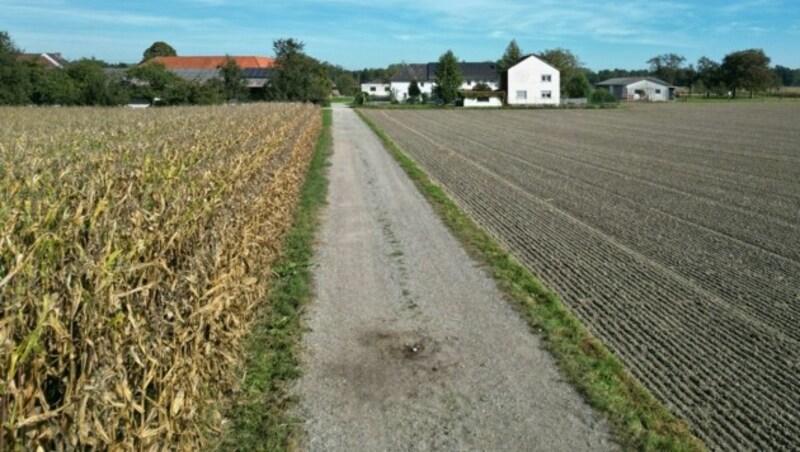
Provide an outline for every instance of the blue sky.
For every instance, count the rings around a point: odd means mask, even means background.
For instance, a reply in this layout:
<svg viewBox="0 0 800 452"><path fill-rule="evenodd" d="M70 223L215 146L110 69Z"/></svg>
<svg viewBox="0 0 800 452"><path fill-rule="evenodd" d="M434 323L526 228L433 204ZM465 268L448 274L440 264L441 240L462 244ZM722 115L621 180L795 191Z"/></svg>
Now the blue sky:
<svg viewBox="0 0 800 452"><path fill-rule="evenodd" d="M161 39L175 47L180 55L270 55L273 39L292 36L306 43L306 51L314 57L350 68L381 67L394 62L431 62L449 48L462 60L496 60L513 37L527 53L561 46L574 51L589 68L644 68L649 57L670 51L684 55L692 63L705 54L719 61L729 51L762 47L775 63L795 68L800 65L800 0L617 1L561 0L309 0L278 1L246 0L140 0L136 1L60 0L0 0L0 31L9 31L17 46L29 51L60 51L69 59L92 56L113 62L137 62L150 43Z"/></svg>

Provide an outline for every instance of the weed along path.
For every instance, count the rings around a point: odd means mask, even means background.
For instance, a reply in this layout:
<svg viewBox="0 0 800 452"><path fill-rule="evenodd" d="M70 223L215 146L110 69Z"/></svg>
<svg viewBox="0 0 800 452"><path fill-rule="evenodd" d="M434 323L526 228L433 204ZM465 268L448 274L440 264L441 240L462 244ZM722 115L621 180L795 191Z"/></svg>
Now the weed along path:
<svg viewBox="0 0 800 452"><path fill-rule="evenodd" d="M317 297L309 308L308 328L303 340L302 376L293 389L300 400L296 415L303 420L305 434L300 442L303 450L596 450L617 449L606 424L559 374L555 363L516 312L503 299L495 284L469 257L368 127L348 108L334 108L334 150L330 171L329 204L323 215L314 272Z"/></svg>

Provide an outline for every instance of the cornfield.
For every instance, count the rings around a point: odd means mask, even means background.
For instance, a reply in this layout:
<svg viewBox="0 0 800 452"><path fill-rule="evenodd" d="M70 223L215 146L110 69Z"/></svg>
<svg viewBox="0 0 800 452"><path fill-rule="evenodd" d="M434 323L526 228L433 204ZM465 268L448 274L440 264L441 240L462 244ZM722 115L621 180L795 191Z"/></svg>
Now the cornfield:
<svg viewBox="0 0 800 452"><path fill-rule="evenodd" d="M134 450L193 449L207 444L221 431L222 417L216 406L236 388L241 339L266 295L271 264L280 250L321 125L318 108L301 105L259 105L242 107L186 108L137 111L110 109L0 109L0 423L0 448L67 450L88 448Z"/></svg>

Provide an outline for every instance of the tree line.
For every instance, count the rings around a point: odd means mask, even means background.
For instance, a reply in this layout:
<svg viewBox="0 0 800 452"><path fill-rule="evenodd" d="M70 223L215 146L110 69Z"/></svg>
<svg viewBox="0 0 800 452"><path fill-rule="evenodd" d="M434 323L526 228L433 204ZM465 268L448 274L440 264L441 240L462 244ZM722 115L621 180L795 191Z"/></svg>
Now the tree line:
<svg viewBox="0 0 800 452"><path fill-rule="evenodd" d="M186 80L152 59L159 56L177 56L176 49L164 42L156 42L144 51L142 61L136 65L112 64L92 58L85 58L73 62L63 69L44 68L38 61L20 58L21 52L15 45L7 32L0 32L0 105L69 105L102 106L123 105L135 101L144 101L160 105L187 105L266 100L271 101L295 101L325 103L335 85L341 84L349 95L358 91L358 85L352 73L334 65L318 61L304 52L304 44L294 39L279 39L273 42L275 65L265 86L259 89L247 89L245 73L231 57L218 67L219 76L206 80Z"/></svg>
<svg viewBox="0 0 800 452"><path fill-rule="evenodd" d="M696 64L686 64L685 57L672 53L655 56L647 61L648 68L631 70L625 69L605 69L594 71L586 67L574 53L564 48L542 50L536 55L559 70L561 75L561 93L564 98L580 98L595 95L604 102L607 98L592 88L598 83L613 78L647 76L657 77L672 85L685 87L692 92L712 96L730 95L736 98L742 90L751 95L780 87L800 86L800 69L792 69L779 65L770 68L770 58L760 49L750 49L729 53L720 63L707 57L700 58ZM366 68L355 73L361 81L388 80L404 67L405 63L390 64L385 68ZM513 39L497 61L498 75L520 61L526 55ZM451 85L458 80L458 59L449 50L439 58L439 68L448 68L447 74L436 75L437 79ZM438 100L454 101L451 95L455 89L450 86L434 93ZM409 91L409 103L419 101L414 97L415 85L412 81ZM461 81L453 86L460 86Z"/></svg>

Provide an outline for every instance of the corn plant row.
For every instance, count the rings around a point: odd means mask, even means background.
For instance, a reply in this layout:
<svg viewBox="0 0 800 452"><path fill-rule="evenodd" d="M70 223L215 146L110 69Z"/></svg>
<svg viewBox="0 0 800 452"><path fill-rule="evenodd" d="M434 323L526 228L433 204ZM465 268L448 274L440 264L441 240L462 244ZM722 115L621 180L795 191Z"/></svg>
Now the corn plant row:
<svg viewBox="0 0 800 452"><path fill-rule="evenodd" d="M236 387L241 338L266 295L270 270L288 226L321 125L316 107L289 104L134 111L111 109L0 109L0 424L0 448L63 450L89 448L133 450L195 449L208 443L221 429L222 418L214 407Z"/></svg>

